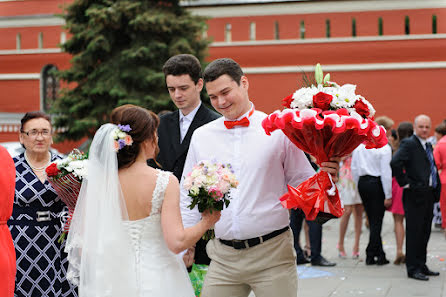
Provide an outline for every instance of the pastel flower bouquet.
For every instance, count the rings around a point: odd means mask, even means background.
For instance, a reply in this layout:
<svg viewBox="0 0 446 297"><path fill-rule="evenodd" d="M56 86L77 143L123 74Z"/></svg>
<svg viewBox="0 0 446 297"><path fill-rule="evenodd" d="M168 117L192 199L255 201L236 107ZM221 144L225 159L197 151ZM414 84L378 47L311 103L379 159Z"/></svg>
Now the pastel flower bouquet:
<svg viewBox="0 0 446 297"><path fill-rule="evenodd" d="M69 226L71 221L72 215L74 211L81 186L83 178L87 177L87 155L76 149L75 148L66 158L57 160L49 165L46 169L46 173L48 177L49 182L55 190L60 198L68 206L68 219L64 222L63 232L59 240L60 242L64 240L66 234L69 230Z"/></svg>
<svg viewBox="0 0 446 297"><path fill-rule="evenodd" d="M228 207L230 203L230 189L238 187L238 182L230 164L222 164L205 160L204 160L197 163L188 174L185 178L183 186L188 192L188 194L192 199L192 201L188 208L192 209L197 206L200 213L208 210L211 212L214 210L221 211L224 207ZM213 229L209 229L203 236L203 239L208 240L215 237Z"/></svg>
<svg viewBox="0 0 446 297"><path fill-rule="evenodd" d="M321 66L317 64L315 72L315 84L299 89L292 94L283 99L284 110L274 112L261 122L265 132L269 135L276 130L281 130L297 147L315 157L317 164L328 161L333 157L342 157L351 153L359 144L364 143L367 148L379 148L387 144L386 131L373 121L375 111L372 105L363 97L355 93L356 85L346 84L342 86L330 81L329 73L324 78ZM308 220L315 220L322 223L334 217L340 217L343 213L338 191L329 174L323 171L318 173L297 187L288 186L288 192L280 198L282 205L288 209L299 208L303 210Z"/></svg>

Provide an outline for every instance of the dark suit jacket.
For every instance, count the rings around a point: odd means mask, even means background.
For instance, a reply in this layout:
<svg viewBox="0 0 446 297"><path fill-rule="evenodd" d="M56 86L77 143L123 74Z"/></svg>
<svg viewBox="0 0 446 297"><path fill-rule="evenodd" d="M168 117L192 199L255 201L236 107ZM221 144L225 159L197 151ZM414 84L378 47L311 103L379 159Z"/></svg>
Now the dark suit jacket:
<svg viewBox="0 0 446 297"><path fill-rule="evenodd" d="M162 166L161 169L172 172L180 181L190 143L191 137L194 131L201 126L210 122L220 117L220 115L201 104L184 138L182 143L180 143L179 111L179 110L166 114L160 117L160 124L158 130L158 135L159 139L158 143L160 151L156 161ZM156 164L151 159L148 164L153 167L157 168Z"/></svg>
<svg viewBox="0 0 446 297"><path fill-rule="evenodd" d="M391 163L393 174L396 178L399 185L404 187L407 183L412 191L422 192L429 190L429 180L431 173L429 160L425 150L419 139L414 134L410 137L402 140L399 148L393 157ZM438 175L438 169L437 172L437 186L434 190L435 199L439 199L441 184Z"/></svg>

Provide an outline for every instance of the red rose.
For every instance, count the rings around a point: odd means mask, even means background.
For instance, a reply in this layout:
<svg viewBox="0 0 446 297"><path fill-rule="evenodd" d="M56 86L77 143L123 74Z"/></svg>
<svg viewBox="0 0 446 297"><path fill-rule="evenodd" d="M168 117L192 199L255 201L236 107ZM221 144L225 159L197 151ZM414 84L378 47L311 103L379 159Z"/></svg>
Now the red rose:
<svg viewBox="0 0 446 297"><path fill-rule="evenodd" d="M313 106L317 108L319 108L323 110L328 110L333 97L332 95L321 92L320 92L313 96Z"/></svg>
<svg viewBox="0 0 446 297"><path fill-rule="evenodd" d="M370 112L368 107L366 103L365 103L360 99L356 101L353 107L354 107L357 113L365 118L369 116Z"/></svg>
<svg viewBox="0 0 446 297"><path fill-rule="evenodd" d="M294 94L292 94L288 96L282 100L282 105L288 108L290 108L290 105L293 100L292 95Z"/></svg>
<svg viewBox="0 0 446 297"><path fill-rule="evenodd" d="M55 176L60 172L58 168L57 167L56 163L54 163L50 164L46 169L46 172L48 177Z"/></svg>

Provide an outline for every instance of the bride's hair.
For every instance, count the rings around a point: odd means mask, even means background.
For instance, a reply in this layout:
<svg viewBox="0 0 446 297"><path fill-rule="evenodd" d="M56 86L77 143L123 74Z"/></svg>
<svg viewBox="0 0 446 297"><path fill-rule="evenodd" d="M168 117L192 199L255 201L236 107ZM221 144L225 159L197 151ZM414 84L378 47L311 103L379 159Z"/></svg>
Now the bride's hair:
<svg viewBox="0 0 446 297"><path fill-rule="evenodd" d="M119 169L131 166L135 161L140 151L141 143L149 139L151 139L155 144L156 149L155 156L156 157L158 150L157 140L155 136L159 123L159 119L157 115L151 111L141 107L129 104L126 104L114 109L111 114L111 123L118 125L129 125L132 131L126 132L133 138L133 144L129 146L125 146L117 152L118 166Z"/></svg>

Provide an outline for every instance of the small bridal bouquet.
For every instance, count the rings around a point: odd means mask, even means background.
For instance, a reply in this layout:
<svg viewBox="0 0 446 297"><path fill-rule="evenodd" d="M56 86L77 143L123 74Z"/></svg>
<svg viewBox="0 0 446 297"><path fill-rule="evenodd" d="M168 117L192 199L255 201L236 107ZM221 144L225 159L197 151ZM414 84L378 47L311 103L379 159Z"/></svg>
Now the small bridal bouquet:
<svg viewBox="0 0 446 297"><path fill-rule="evenodd" d="M238 183L230 164L222 164L205 160L198 162L193 168L191 172L187 175L184 181L183 187L188 191L188 195L192 198L192 201L188 208L192 209L197 206L200 213L201 213L208 209L211 213L214 210L221 211L224 207L228 207L230 202L229 197L230 190L237 187ZM213 229L209 229L203 236L203 239L208 240L215 237Z"/></svg>
<svg viewBox="0 0 446 297"><path fill-rule="evenodd" d="M356 94L356 86L351 84L339 85L331 81L328 73L324 79L321 67L318 63L316 67L314 84L301 88L283 100L284 110L276 111L263 120L262 125L265 131L269 135L276 130L281 130L297 147L315 157L318 165L329 160L333 157L342 157L348 155L359 145L363 143L369 148L380 148L387 144L386 130L374 122L375 109L363 96ZM332 180L330 175L323 171L316 174L296 188L288 186L288 192L280 198L281 204L287 208L299 208L303 210L308 220L315 220L322 223L333 217L339 217L343 214L343 210L337 189Z"/></svg>
<svg viewBox="0 0 446 297"><path fill-rule="evenodd" d="M55 190L60 198L68 206L68 217L64 224L63 233L59 239L59 243L63 241L68 231L71 220L80 190L83 178L85 178L87 174L87 160L88 156L75 148L66 158L57 160L52 163L46 168L46 172L49 182Z"/></svg>

